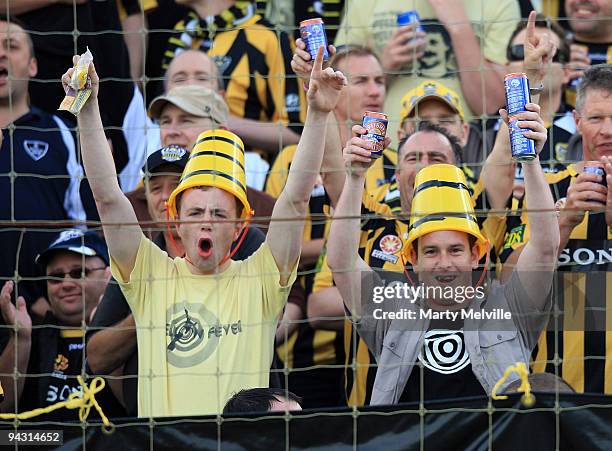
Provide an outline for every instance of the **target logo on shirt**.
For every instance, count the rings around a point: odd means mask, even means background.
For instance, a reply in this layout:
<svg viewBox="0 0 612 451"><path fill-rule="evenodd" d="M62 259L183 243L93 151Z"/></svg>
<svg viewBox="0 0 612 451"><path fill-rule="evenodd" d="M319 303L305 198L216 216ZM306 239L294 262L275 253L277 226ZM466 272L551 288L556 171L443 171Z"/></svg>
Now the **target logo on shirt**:
<svg viewBox="0 0 612 451"><path fill-rule="evenodd" d="M463 330L433 329L425 333L423 345L419 354L418 358L426 368L441 374L451 374L460 371L470 364L469 355L465 346Z"/></svg>

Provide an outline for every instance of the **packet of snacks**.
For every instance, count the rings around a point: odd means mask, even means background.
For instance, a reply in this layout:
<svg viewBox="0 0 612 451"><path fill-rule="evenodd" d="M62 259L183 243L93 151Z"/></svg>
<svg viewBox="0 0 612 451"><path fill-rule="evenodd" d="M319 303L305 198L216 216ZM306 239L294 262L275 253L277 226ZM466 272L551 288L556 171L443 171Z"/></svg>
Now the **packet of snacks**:
<svg viewBox="0 0 612 451"><path fill-rule="evenodd" d="M89 64L93 61L93 56L87 47L86 53L80 55L76 64L70 81L66 89L66 95L57 110L65 110L77 116L92 93L91 81L88 75Z"/></svg>

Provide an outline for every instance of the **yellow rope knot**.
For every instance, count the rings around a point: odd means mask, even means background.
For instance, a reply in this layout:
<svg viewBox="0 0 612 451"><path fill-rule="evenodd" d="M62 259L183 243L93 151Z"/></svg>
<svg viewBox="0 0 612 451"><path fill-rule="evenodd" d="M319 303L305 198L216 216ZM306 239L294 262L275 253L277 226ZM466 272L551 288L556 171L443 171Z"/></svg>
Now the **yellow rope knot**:
<svg viewBox="0 0 612 451"><path fill-rule="evenodd" d="M105 381L102 377L97 377L93 379L89 386L86 384L81 376L77 376L77 380L82 387L83 393L75 392L70 394L68 399L46 407L34 409L30 411L19 413L14 413L0 414L0 419L18 419L23 420L49 413L62 408L71 409L79 409L79 418L81 422L85 422L88 416L92 406L97 410L103 423L105 432L111 432L115 429L103 412L95 397L96 394L102 391L105 386Z"/></svg>
<svg viewBox="0 0 612 451"><path fill-rule="evenodd" d="M531 386L528 379L529 373L526 366L523 362L519 362L515 365L511 365L506 369L503 376L494 386L492 392L492 400L505 400L509 397L505 395L498 395L497 392L504 383L507 380L511 373L517 372L521 380L521 384L517 391L525 394L521 398L522 404L526 407L532 407L535 403L535 397L531 392Z"/></svg>

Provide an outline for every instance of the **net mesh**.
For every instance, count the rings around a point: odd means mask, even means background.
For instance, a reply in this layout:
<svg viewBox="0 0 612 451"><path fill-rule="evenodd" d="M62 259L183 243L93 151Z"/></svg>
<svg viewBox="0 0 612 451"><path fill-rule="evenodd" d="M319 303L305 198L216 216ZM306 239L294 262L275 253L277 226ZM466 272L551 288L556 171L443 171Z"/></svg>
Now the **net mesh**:
<svg viewBox="0 0 612 451"><path fill-rule="evenodd" d="M54 77L40 77L22 61L8 55L19 51L15 28L9 28L2 44L7 63L0 62L0 80L3 141L0 174L4 203L1 230L5 261L15 271L0 280L15 283L13 299L26 295L29 312L45 312L49 305L37 298L59 296L48 292L59 285L28 262L44 249L34 245L51 242L60 231L76 227L99 231L128 230L134 222L100 223L82 165L80 129L63 116L46 122L20 119L28 80L30 85L29 105L52 104L40 92L62 99L60 72L40 63L56 60L55 68L70 67L69 53L82 54L86 43L100 50L93 57L108 64L100 86L104 130L110 142L122 189L127 192L152 182L141 170L147 154L160 146L159 127L146 117L146 105L163 90L162 60L168 39L194 39L169 27L160 27L163 13L180 20L187 12L166 2L131 2L119 0L105 11L115 14L114 20L101 20L95 3L66 2L56 31L50 23L40 26L46 8L26 12L13 2L3 2L2 11L9 18L22 18L39 60L38 73L55 73ZM489 421L482 448L493 448L496 415L506 412L524 412L519 405L502 406L491 400L427 407L423 401L426 367L417 361L421 388L420 403L379 411L362 407L369 403L375 373L380 367L346 317L330 276L319 276L325 269L326 238L331 224L329 202L315 188L308 216L274 218L281 223L306 219L305 243L296 283L310 296L307 302L289 304L275 333L277 357L270 371L261 361L272 361L272 350L260 344L272 340L277 319L248 318L248 288L279 275L275 268L261 264L261 271L242 274L233 304L241 313L230 320L215 316L229 300L220 295L227 284L228 274L213 274L206 309L195 299L181 299L180 305L169 307L164 322L144 307L139 311L138 340L167 339L166 347L183 351L188 358L169 365L153 346L140 349L139 363L148 365L136 372L103 374L116 394L145 383L138 402L149 406L175 404L176 400L158 400L173 393L158 391L172 377L177 385L206 384L208 397L222 396L221 380L229 374L266 385L269 374L303 398L307 407L319 407L304 414L284 413L284 449L292 448L292 421L316 418L320 427L328 418L345 417L344 445L354 448L363 443L359 430L361 417L418 415L418 445L421 450L435 442L427 419L450 412L487 415ZM610 273L609 227L598 221L607 213L604 208L589 215L582 240L591 233L586 227L602 227L601 249L579 247L562 250L559 261L570 271L560 273L552 288L552 315L533 355L532 370L551 373L568 381L576 392L610 393L609 329ZM518 20L483 1L467 14L481 55L470 55L475 64L451 46L456 38L435 21L425 22L427 52L407 65L386 68L387 88L384 109L389 115L389 133L397 150L397 131L411 124L399 122L400 98L425 78L438 78L472 95L463 105L474 138L481 141L479 159L470 161L465 173L473 175L473 190L494 138L499 115L493 111L487 76L498 69L488 62L505 59L505 42ZM104 353L105 341L97 343L98 362L83 335L97 330L114 332L111 344L123 339L126 348L135 349L134 321L122 321L110 327L91 326L92 307L99 300L79 300L78 321L71 326L34 324L31 335L45 336L47 330L64 331L70 342L53 360L52 367L24 362L23 333L18 326L4 325L5 347L1 371L5 394L16 393L24 381L24 368L38 368L25 387L45 392L24 395L16 401L30 407L30 397L44 399L45 405L68 400L69 394L83 389L73 382L78 374L89 380L98 373L91 369L96 364L112 365L123 347ZM395 31L394 12L366 18L355 1L340 26L329 25L327 31L337 33L337 43L370 45L387 67L384 45ZM267 147L251 172L252 180L275 179L279 191L291 174L289 156L283 164L268 167L294 137L288 130L299 130L300 122L290 123L279 115L268 119L272 126L254 125L278 140L255 141L250 147ZM266 421L245 416L157 420L140 423L113 419L117 429L148 428L149 443L139 443L139 449L156 447L156 428L180 425L216 425L216 438L204 446L220 448L227 443L224 429L236 432L230 424ZM504 273L494 260L527 240L521 219L529 211L516 200L508 210L476 210L479 219L498 215L504 225L513 217L515 227L498 226L489 272ZM135 279L152 299L168 285L187 286L195 276L180 270L163 268L162 258L143 263ZM248 60L253 69L247 80L220 75L227 94L232 95L233 84L246 84L256 91L262 83L280 89L286 81L297 79L285 63L282 84L269 82L280 75L256 74L256 61ZM551 403L533 410L554 414L554 447L561 448L560 415L582 407L562 407L562 381L556 380L546 389L556 393ZM81 432L85 449L90 429L100 427L97 421L40 423L16 420L3 424L16 428L22 425ZM553 135L549 140L545 170L553 173L569 142L557 143ZM85 292L105 283L110 273L82 270L78 286ZM395 161L384 160L377 182L396 192ZM216 345L246 332L260 341L215 351ZM398 191L395 205L384 213L401 223L410 219L403 215ZM351 116L327 123L341 130L340 136L350 137ZM346 110L361 109L368 102L349 91ZM164 226L151 221L140 224L149 237L168 230ZM238 62L214 49L215 61L222 70ZM556 108L548 123L572 122L571 114ZM294 32L297 28L286 24L275 28L278 52L283 51L281 30ZM551 62L543 86L553 98L554 73ZM364 226L385 215L374 210L358 216ZM216 363L203 371L190 369L193 363L211 357ZM347 69L351 87L369 75ZM286 92L267 92L266 102L278 98L294 102ZM75 265L91 269L91 260L81 255ZM5 322L16 313L4 304L2 312ZM555 2L545 1L544 11L555 14ZM179 403L197 406L199 401L186 396ZM65 375L75 358L81 368ZM232 115L236 116L237 102L228 98ZM215 227L227 226L227 220L212 220ZM297 91L301 107L305 111L304 94ZM235 122L253 136L253 127ZM284 15L268 5L267 14ZM271 219L256 215L255 225ZM470 25L450 21L446 27ZM266 1L255 5L263 14ZM209 38L227 30L219 27ZM353 265L340 272L360 270ZM421 2L413 1L412 8L421 8ZM393 205L383 194L381 202ZM197 408L180 410L197 414ZM566 135L575 133L569 124ZM483 205L490 205L485 192Z"/></svg>

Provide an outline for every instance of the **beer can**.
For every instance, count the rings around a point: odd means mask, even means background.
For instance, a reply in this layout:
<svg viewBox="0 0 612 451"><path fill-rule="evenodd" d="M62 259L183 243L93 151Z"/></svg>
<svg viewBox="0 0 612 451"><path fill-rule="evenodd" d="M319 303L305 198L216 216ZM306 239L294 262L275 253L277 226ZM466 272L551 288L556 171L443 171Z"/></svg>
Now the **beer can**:
<svg viewBox="0 0 612 451"><path fill-rule="evenodd" d="M418 24L415 31L424 32L423 28L420 24L420 17L416 9L397 14L397 26L405 26L414 23Z"/></svg>
<svg viewBox="0 0 612 451"><path fill-rule="evenodd" d="M510 118L508 126L509 127L511 151L513 160L517 162L530 161L536 158L535 144L534 140L525 137L524 133L531 130L519 128L517 119Z"/></svg>
<svg viewBox="0 0 612 451"><path fill-rule="evenodd" d="M322 18L314 18L306 20L300 22L300 30L301 38L306 45L307 50L311 56L313 62L316 57L317 53L322 44L324 47L324 52L323 57L325 61L329 59L328 47L328 43Z"/></svg>
<svg viewBox="0 0 612 451"><path fill-rule="evenodd" d="M363 139L365 139L375 143L371 154L371 158L380 158L382 155L388 122L388 118L386 114L375 112L366 111L363 116L362 125L368 132L359 136Z"/></svg>
<svg viewBox="0 0 612 451"><path fill-rule="evenodd" d="M586 162L584 167L583 172L595 174L600 175L602 179L598 183L602 185L607 188L606 174L603 163L595 161Z"/></svg>
<svg viewBox="0 0 612 451"><path fill-rule="evenodd" d="M529 81L525 73L512 73L506 75L504 81L506 100L508 116L512 116L518 113L526 111L525 106L526 104L531 102Z"/></svg>

